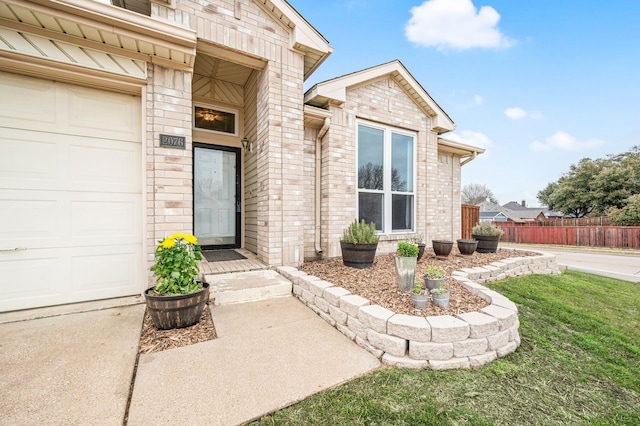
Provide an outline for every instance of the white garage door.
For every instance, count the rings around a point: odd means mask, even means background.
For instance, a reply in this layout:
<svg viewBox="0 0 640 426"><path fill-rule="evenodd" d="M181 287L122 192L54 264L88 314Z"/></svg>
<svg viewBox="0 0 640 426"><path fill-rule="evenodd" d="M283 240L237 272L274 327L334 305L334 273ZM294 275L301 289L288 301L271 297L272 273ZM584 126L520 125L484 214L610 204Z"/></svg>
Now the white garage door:
<svg viewBox="0 0 640 426"><path fill-rule="evenodd" d="M142 237L141 148L140 98L40 79L0 72L0 311L5 311L136 294L140 292L143 275Z"/></svg>

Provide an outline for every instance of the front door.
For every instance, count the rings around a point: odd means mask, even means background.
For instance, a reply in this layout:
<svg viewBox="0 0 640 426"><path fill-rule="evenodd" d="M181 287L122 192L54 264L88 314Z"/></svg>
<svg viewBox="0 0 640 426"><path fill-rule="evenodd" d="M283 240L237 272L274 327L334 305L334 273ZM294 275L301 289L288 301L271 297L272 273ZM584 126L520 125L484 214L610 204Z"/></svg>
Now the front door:
<svg viewBox="0 0 640 426"><path fill-rule="evenodd" d="M194 198L194 233L203 249L230 248L240 248L240 214L241 210L240 197L240 149L218 146L194 143L194 180L193 184Z"/></svg>

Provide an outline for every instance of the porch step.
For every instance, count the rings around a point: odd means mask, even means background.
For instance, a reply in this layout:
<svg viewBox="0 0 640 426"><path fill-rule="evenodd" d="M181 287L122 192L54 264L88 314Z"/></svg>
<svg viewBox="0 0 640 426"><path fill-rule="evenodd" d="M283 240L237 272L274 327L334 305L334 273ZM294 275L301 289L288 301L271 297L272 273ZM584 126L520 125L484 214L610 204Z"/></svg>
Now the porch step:
<svg viewBox="0 0 640 426"><path fill-rule="evenodd" d="M281 297L290 296L292 293L292 283L275 271L271 270L261 270L257 271L240 272L221 274L205 275L205 281L210 284L210 298L215 305L223 305L258 301Z"/></svg>

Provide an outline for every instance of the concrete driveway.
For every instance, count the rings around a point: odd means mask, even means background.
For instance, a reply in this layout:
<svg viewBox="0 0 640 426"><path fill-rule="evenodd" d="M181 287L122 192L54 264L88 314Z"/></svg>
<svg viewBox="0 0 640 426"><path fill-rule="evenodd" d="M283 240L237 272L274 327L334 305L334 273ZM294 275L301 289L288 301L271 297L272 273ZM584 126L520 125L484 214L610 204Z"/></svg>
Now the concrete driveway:
<svg viewBox="0 0 640 426"><path fill-rule="evenodd" d="M624 280L634 282L640 282L640 250L599 248L572 246L540 245L528 244L501 243L500 247L506 248L529 249L554 254L561 269L566 269L590 273Z"/></svg>

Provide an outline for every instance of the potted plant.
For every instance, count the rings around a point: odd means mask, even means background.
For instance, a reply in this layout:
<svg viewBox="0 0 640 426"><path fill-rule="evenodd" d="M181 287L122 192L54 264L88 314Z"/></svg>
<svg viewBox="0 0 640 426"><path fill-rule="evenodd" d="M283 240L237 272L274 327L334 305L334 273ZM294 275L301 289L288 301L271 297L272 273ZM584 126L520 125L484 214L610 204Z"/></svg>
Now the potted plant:
<svg viewBox="0 0 640 426"><path fill-rule="evenodd" d="M379 237L376 232L376 228L373 222L367 224L364 219L358 222L357 218L344 232L340 242L342 253L343 265L360 269L365 269L372 266L375 258Z"/></svg>
<svg viewBox="0 0 640 426"><path fill-rule="evenodd" d="M453 241L443 240L432 240L432 246L436 257L445 257L449 256L453 246Z"/></svg>
<svg viewBox="0 0 640 426"><path fill-rule="evenodd" d="M424 279L428 290L438 289L444 282L445 275L445 271L443 267L439 266L429 265L425 272Z"/></svg>
<svg viewBox="0 0 640 426"><path fill-rule="evenodd" d="M500 238L503 233L502 229L499 228L490 222L481 222L472 228L472 238L478 241L476 251L480 253L495 253L497 250Z"/></svg>
<svg viewBox="0 0 640 426"><path fill-rule="evenodd" d="M428 308L429 295L422 286L422 282L419 280L417 280L412 294L412 303L413 307L417 309L424 310Z"/></svg>
<svg viewBox="0 0 640 426"><path fill-rule="evenodd" d="M197 238L191 234L176 233L159 241L155 254L155 262L150 269L156 277L156 285L148 289L144 292L149 314L156 328L163 329L183 328L196 324L200 319L205 306L209 298L209 284L197 281L198 270L198 261L202 259L201 249L197 244Z"/></svg>
<svg viewBox="0 0 640 426"><path fill-rule="evenodd" d="M474 239L457 239L457 245L458 249L461 255L466 256L471 256L475 252L477 247L478 241Z"/></svg>
<svg viewBox="0 0 640 426"><path fill-rule="evenodd" d="M432 301L435 306L439 306L445 308L447 308L449 304L449 300L450 292L445 288L442 282L439 287L436 289L431 290L432 297Z"/></svg>
<svg viewBox="0 0 640 426"><path fill-rule="evenodd" d="M398 243L395 261L396 279L399 290L405 293L410 293L414 287L415 273L417 262L417 257L419 253L419 249L417 245L408 241L400 241Z"/></svg>
<svg viewBox="0 0 640 426"><path fill-rule="evenodd" d="M423 239L423 237L419 234L417 234L412 237L408 240L411 242L418 245L419 251L417 259L419 261L423 256L425 251L426 245L426 244Z"/></svg>

